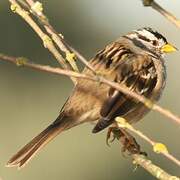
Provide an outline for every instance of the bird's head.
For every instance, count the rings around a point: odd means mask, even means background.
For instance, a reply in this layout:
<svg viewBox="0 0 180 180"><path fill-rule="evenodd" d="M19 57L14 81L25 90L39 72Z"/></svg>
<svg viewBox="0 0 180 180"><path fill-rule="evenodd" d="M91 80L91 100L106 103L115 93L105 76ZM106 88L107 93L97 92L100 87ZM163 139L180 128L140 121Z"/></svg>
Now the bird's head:
<svg viewBox="0 0 180 180"><path fill-rule="evenodd" d="M149 54L153 56L160 57L164 55L165 53L169 53L173 52L177 50L177 48L170 44L163 35L149 27L145 27L137 30L135 30L128 34L124 36L126 38L130 40L135 46L139 50L143 52L144 53Z"/></svg>

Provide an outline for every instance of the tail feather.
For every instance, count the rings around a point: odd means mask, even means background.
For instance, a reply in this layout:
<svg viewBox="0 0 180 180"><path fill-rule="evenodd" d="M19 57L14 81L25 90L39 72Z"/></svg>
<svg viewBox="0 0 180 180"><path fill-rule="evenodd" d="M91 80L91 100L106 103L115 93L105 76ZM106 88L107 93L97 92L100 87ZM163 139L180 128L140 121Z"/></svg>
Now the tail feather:
<svg viewBox="0 0 180 180"><path fill-rule="evenodd" d="M19 151L9 160L6 166L8 167L12 167L16 166L19 168L21 168L25 166L39 150L43 147L49 142L53 139L60 133L66 129L68 129L70 126L72 121L70 121L67 119L63 117L63 118L58 117L56 120L43 131L38 135L34 138Z"/></svg>

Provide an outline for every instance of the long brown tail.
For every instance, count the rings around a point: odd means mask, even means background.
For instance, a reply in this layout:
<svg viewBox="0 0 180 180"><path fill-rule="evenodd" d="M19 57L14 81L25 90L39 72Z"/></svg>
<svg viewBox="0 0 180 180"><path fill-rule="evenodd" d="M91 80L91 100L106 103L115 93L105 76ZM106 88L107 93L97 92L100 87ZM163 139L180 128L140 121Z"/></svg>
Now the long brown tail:
<svg viewBox="0 0 180 180"><path fill-rule="evenodd" d="M24 167L35 154L50 141L55 138L58 134L67 129L73 126L72 124L72 120L71 120L63 115L60 115L56 120L43 131L38 135L34 138L19 151L8 161L7 166L8 167L12 167L16 166L19 168L20 168Z"/></svg>

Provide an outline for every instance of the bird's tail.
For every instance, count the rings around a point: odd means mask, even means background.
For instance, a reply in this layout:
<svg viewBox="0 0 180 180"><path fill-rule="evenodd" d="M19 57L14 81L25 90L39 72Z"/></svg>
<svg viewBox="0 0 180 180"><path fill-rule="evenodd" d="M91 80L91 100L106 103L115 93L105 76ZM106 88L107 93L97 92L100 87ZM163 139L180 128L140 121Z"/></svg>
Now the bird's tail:
<svg viewBox="0 0 180 180"><path fill-rule="evenodd" d="M63 115L61 115L51 124L43 131L34 138L19 151L8 161L7 166L8 167L12 167L16 166L19 168L21 168L25 166L37 152L49 142L53 139L64 130L68 129L73 126L72 124L72 120L71 120Z"/></svg>

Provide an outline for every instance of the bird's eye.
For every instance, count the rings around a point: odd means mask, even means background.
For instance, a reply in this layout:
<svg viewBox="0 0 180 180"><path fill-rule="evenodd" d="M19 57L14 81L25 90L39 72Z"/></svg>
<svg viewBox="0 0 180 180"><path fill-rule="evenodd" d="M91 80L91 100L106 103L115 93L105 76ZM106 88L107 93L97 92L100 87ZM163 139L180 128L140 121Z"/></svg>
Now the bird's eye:
<svg viewBox="0 0 180 180"><path fill-rule="evenodd" d="M155 47L156 46L158 45L158 42L155 40L153 40L152 43Z"/></svg>

